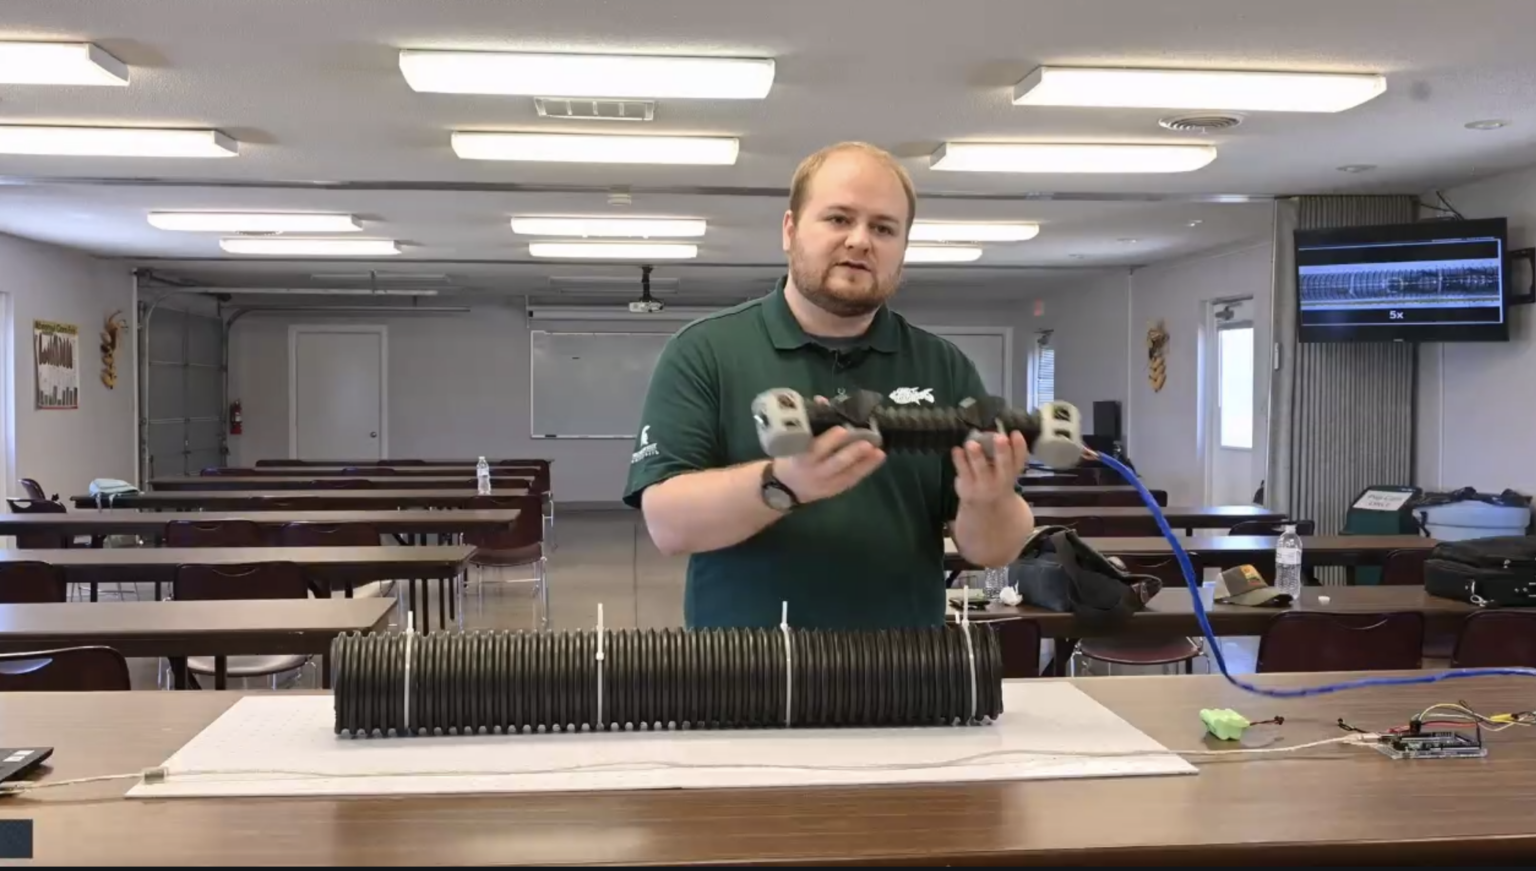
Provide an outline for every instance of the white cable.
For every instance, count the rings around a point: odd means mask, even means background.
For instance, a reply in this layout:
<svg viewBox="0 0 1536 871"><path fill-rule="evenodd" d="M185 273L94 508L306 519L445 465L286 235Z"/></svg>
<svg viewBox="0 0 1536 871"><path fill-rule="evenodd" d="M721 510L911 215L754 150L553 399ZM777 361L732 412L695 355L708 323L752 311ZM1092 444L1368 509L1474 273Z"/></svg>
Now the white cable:
<svg viewBox="0 0 1536 871"><path fill-rule="evenodd" d="M0 794L28 792L33 790L126 779L143 779L145 783L159 783L183 779L240 778L271 776L287 778L342 779L417 777L513 777L618 770L783 770L847 772L932 770L945 767L1009 764L1009 757L1034 756L1061 759L1265 755L1283 754L1332 745L1374 745L1382 737L1375 733L1352 733L1344 736L1295 745L1221 750L1201 749L1179 750L1070 751L1034 749L1014 749L989 751L951 759L920 763L848 765L743 763L736 764L657 761L602 762L543 768L496 770L457 770L346 772L303 771L278 769L214 769L177 771L164 768L153 768L129 774L120 774L55 781L0 783Z"/></svg>
<svg viewBox="0 0 1536 871"><path fill-rule="evenodd" d="M787 620L787 599L781 603L781 621L780 628L784 638L786 666L786 685L785 724L786 728L792 728L792 712L793 668L791 635Z"/></svg>
<svg viewBox="0 0 1536 871"><path fill-rule="evenodd" d="M404 692L404 734L411 735L411 689L412 667L412 652L414 637L414 608L407 618L405 637Z"/></svg>

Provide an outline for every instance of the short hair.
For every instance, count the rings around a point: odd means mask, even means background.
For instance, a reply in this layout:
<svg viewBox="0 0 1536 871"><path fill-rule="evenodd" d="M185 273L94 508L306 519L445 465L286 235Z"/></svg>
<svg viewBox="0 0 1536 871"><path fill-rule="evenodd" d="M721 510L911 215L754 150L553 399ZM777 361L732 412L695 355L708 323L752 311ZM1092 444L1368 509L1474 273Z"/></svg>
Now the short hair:
<svg viewBox="0 0 1536 871"><path fill-rule="evenodd" d="M886 150L869 143L857 141L846 141L825 147L804 159L796 169L791 183L789 208L792 215L798 220L812 181L830 157L841 152L855 151L871 157L891 171L901 183L908 205L907 228L910 229L915 218L916 204L915 189L910 175L895 156Z"/></svg>

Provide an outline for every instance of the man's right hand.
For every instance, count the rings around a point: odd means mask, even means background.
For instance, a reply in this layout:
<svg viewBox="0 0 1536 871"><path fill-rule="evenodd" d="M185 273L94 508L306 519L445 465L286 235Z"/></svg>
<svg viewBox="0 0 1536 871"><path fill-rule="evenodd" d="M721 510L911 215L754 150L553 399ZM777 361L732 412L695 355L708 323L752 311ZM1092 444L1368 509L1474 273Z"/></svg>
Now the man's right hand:
<svg viewBox="0 0 1536 871"><path fill-rule="evenodd" d="M804 504L832 497L850 489L882 465L886 456L885 452L866 441L855 439L846 427L836 427L815 438L808 452L791 457L782 457L773 461L774 474Z"/></svg>

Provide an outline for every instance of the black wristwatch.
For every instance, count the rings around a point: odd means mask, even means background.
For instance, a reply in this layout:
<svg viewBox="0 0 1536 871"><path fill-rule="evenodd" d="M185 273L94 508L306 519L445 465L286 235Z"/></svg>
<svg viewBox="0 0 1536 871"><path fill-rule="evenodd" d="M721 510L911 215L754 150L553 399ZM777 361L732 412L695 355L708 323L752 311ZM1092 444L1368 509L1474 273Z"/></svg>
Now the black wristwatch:
<svg viewBox="0 0 1536 871"><path fill-rule="evenodd" d="M764 466L760 488L761 498L767 506L779 512L786 513L800 506L800 500L774 473L774 465L771 461Z"/></svg>

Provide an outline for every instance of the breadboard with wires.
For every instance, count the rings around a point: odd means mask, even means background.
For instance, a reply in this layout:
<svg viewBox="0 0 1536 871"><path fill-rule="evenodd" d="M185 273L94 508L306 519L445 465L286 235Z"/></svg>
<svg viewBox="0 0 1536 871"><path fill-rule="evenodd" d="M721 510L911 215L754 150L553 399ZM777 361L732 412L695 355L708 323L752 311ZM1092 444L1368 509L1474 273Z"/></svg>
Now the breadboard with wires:
<svg viewBox="0 0 1536 871"><path fill-rule="evenodd" d="M894 728L648 731L351 739L335 735L333 704L329 696L252 696L240 700L165 762L166 777L134 786L130 798L267 796L522 793L690 788L747 788L937 783L1194 774L1196 768L1067 682L1010 680L1003 685L1006 713L987 729Z"/></svg>

